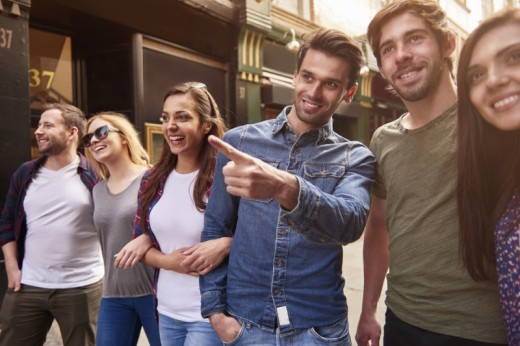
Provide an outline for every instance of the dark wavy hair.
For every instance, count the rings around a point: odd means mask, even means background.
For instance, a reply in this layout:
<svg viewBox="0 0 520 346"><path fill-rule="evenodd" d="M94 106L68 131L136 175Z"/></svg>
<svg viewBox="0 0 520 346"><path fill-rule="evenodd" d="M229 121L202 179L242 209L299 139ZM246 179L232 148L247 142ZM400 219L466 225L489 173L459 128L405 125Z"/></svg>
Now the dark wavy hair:
<svg viewBox="0 0 520 346"><path fill-rule="evenodd" d="M204 84L196 82L186 82L174 86L165 92L163 102L169 97L175 95L181 95L186 94L191 96L197 105L197 110L200 117L201 124L206 123L211 123L211 129L205 136L198 156L199 172L195 182L194 191L194 203L199 211L205 210L206 206L205 197L208 190L212 183L217 152L208 142L207 138L211 135L221 138L226 130L226 126L214 99ZM140 207L138 211L140 218L140 225L142 230L146 232L146 217L147 209L156 193L162 178L170 174L176 166L179 157L171 152L167 142L164 139L162 153L158 161L152 169L152 173L148 178L148 183L145 190L139 197Z"/></svg>
<svg viewBox="0 0 520 346"><path fill-rule="evenodd" d="M520 187L520 130L508 131L499 130L484 120L470 100L470 86L468 78L468 68L475 46L484 34L500 26L511 23L520 24L520 10L509 10L484 21L468 38L462 49L458 65L457 84L459 100L458 109L457 168L458 167L457 193L459 220L459 254L464 265L473 279L477 281L489 279L490 275L487 269L495 263L494 232L497 221L503 213L514 190Z"/></svg>
<svg viewBox="0 0 520 346"><path fill-rule="evenodd" d="M349 89L356 83L359 77L361 68L365 63L365 58L358 42L339 30L331 29L319 29L301 36L303 41L297 55L297 60L296 71L299 72L301 66L305 56L309 49L319 51L332 56L341 58L349 64L350 68L348 84Z"/></svg>

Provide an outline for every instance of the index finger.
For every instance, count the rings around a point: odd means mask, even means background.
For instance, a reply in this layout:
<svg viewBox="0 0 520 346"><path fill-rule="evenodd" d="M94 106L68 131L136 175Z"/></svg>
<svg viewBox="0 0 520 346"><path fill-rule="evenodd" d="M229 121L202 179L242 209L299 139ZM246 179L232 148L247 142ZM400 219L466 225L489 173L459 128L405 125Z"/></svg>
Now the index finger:
<svg viewBox="0 0 520 346"><path fill-rule="evenodd" d="M222 140L214 135L209 135L208 141L211 145L225 156L236 163L241 163L249 161L252 157L240 151Z"/></svg>

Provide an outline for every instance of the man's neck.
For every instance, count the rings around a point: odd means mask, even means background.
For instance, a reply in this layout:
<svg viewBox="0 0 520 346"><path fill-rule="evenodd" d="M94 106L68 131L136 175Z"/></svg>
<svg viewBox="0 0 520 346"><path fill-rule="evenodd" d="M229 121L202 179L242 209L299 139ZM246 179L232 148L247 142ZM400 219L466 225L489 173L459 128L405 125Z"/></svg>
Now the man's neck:
<svg viewBox="0 0 520 346"><path fill-rule="evenodd" d="M409 113L403 118L402 125L408 129L414 129L419 128L429 123L442 114L457 101L456 87L448 72L447 71L441 75L441 80L436 89L430 91L430 93L424 98L420 100L412 102L407 101L403 101Z"/></svg>
<svg viewBox="0 0 520 346"><path fill-rule="evenodd" d="M48 169L57 171L58 170L66 166L78 158L78 155L75 150L70 150L54 155L49 155L44 165L43 166Z"/></svg>

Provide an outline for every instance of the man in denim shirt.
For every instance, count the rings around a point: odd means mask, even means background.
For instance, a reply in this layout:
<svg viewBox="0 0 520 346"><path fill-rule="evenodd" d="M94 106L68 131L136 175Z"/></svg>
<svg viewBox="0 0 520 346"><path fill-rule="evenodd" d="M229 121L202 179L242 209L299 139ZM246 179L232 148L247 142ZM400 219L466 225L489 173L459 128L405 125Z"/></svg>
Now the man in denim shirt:
<svg viewBox="0 0 520 346"><path fill-rule="evenodd" d="M295 89L293 105L285 108L276 119L231 129L224 138L225 142L210 136L210 143L220 151L217 161L214 182L205 215L205 225L202 234L202 241L228 236L234 236L229 260L201 279L202 315L208 317L222 340L234 345L351 345L348 329L346 299L343 292L342 263L342 246L358 239L363 231L370 203L369 191L374 174L374 158L370 151L360 143L349 141L332 131L332 115L342 101L351 101L357 89L357 79L364 60L359 46L349 37L338 31L321 29L308 35L300 49L294 79Z"/></svg>

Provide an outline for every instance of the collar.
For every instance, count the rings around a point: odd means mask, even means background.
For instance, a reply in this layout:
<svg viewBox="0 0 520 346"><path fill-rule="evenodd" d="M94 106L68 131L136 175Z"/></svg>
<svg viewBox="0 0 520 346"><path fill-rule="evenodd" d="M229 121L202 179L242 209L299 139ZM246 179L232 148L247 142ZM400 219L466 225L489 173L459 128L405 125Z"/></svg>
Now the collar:
<svg viewBox="0 0 520 346"><path fill-rule="evenodd" d="M277 134L284 129L292 130L287 118L292 106L286 106L274 121L272 125L272 136ZM330 136L333 132L332 118L328 123L318 128L315 128L308 131L305 134L309 136L317 136L317 143L321 142Z"/></svg>
<svg viewBox="0 0 520 346"><path fill-rule="evenodd" d="M78 172L89 170L89 165L88 161L85 156L79 152L76 154L78 154L80 161L78 168ZM35 171L42 167L45 163L47 161L48 157L47 155L44 155L40 157L35 161L34 169Z"/></svg>

